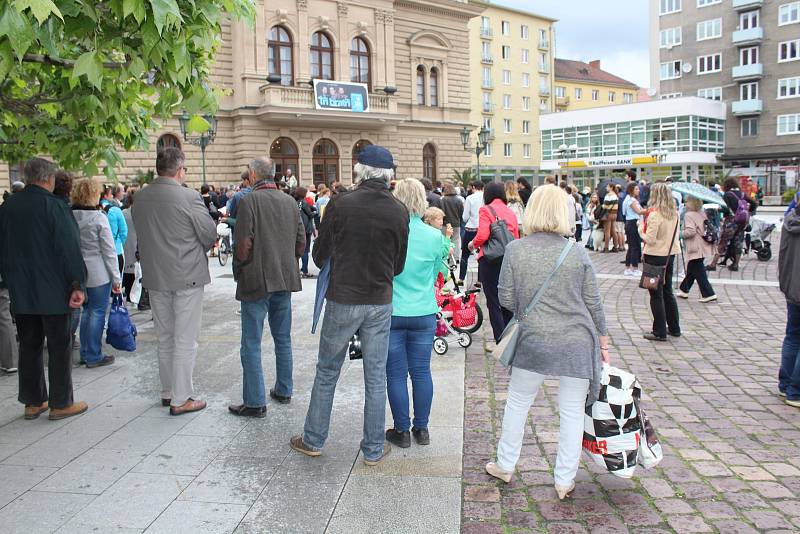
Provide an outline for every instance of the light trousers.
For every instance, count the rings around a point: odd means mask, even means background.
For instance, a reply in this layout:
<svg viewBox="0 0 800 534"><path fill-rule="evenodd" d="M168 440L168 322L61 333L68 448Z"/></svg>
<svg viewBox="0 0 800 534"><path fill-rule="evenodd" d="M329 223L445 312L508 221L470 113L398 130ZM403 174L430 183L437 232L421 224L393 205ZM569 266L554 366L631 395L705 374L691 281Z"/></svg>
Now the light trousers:
<svg viewBox="0 0 800 534"><path fill-rule="evenodd" d="M13 323L10 308L10 299L8 289L4 288L0 288L0 367L5 368L16 368L18 365L18 345L16 333L16 329Z"/></svg>
<svg viewBox="0 0 800 534"><path fill-rule="evenodd" d="M198 346L198 341L201 325L204 287L174 291L150 291L150 299L158 345L159 372L162 388L161 398L171 399L171 406L180 406L194 395L192 377Z"/></svg>
<svg viewBox="0 0 800 534"><path fill-rule="evenodd" d="M558 396L560 416L559 443L554 474L555 485L568 486L574 481L579 465L584 427L584 416L585 404L589 386L589 380L560 376ZM502 426L502 430L497 450L497 463L502 470L513 471L519 459L528 413L546 376L538 373L517 368L513 368L510 381Z"/></svg>

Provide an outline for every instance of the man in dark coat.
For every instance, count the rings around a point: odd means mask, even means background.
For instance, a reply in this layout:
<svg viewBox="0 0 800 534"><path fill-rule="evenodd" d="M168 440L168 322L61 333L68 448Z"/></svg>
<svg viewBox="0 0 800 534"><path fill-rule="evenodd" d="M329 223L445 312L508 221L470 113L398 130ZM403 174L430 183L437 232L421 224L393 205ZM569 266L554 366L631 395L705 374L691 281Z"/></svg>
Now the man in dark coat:
<svg viewBox="0 0 800 534"><path fill-rule="evenodd" d="M87 274L80 247L79 229L66 203L53 194L56 168L51 162L39 158L26 162L24 169L25 189L9 198L0 209L0 271L9 291L12 311L15 315L20 345L19 358L19 401L25 405L25 419L35 419L50 408L49 420L58 420L85 412L88 408L86 402L74 402L71 375L71 310L80 307L84 300L83 288ZM43 347L46 336L49 356L48 371L50 390L48 395L44 374Z"/></svg>

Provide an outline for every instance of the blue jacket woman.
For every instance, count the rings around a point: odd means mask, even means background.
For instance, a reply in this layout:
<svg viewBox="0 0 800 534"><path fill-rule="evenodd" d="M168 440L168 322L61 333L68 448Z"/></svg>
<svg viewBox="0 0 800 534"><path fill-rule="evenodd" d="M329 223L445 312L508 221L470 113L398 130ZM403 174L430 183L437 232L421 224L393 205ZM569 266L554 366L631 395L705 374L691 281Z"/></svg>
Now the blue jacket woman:
<svg viewBox="0 0 800 534"><path fill-rule="evenodd" d="M120 273L124 267L124 244L127 239L128 231L128 227L121 209L113 203L113 197L112 188L106 186L100 203L101 207L108 217L109 222L118 260Z"/></svg>

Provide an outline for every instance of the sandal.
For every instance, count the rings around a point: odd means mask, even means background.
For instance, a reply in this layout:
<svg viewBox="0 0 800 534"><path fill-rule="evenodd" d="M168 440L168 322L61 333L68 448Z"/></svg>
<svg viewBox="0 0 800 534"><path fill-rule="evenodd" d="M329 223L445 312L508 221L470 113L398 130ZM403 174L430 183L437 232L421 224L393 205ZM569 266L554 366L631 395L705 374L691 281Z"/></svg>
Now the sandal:
<svg viewBox="0 0 800 534"><path fill-rule="evenodd" d="M170 415L176 416L181 415L187 413L199 411L204 409L207 405L206 401L202 400L196 400L189 398L183 405L179 406L170 406Z"/></svg>

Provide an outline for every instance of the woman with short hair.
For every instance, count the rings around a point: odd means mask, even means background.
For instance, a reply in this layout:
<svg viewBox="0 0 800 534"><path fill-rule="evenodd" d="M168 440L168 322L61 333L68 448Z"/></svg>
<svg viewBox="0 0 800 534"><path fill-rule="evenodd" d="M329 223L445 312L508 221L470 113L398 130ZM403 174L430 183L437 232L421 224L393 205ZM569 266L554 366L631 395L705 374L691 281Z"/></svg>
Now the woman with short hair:
<svg viewBox="0 0 800 534"><path fill-rule="evenodd" d="M428 425L433 395L433 383L430 368L430 360L436 326L436 315L438 308L435 297L434 284L447 252L443 247L443 235L440 231L424 223L422 217L428 206L424 187L420 181L415 179L398 180L395 186L394 195L409 210L409 228L408 247L403 271L393 279L392 316L386 372L388 398L393 418L393 428L386 430L386 440L402 448L410 447L412 434L418 445L428 445L430 441ZM414 412L413 425L409 414L409 399L407 381L411 377Z"/></svg>
<svg viewBox="0 0 800 534"><path fill-rule="evenodd" d="M510 482L520 455L525 427L529 411L546 376L559 376L558 398L560 414L559 444L554 473L555 490L561 500L572 492L579 464L584 426L584 412L587 394L598 397L601 362L610 363L608 331L594 268L584 248L569 243L563 236L569 235L572 226L564 193L555 185L543 185L534 191L528 203L523 224L527 236L508 245L500 276L499 295L501 304L521 318L517 348L513 362L496 461L486 464L486 472L506 483ZM552 278L535 309L525 317L525 312L537 291L552 273ZM569 247L562 265L556 270L556 264L565 247Z"/></svg>
<svg viewBox="0 0 800 534"><path fill-rule="evenodd" d="M106 313L111 293L121 293L121 281L116 249L108 218L98 206L102 186L92 178L84 178L74 182L71 195L73 215L79 228L82 255L87 269L86 294L80 326L80 351L81 361L89 368L108 365L114 363L114 356L102 354L102 336L105 325Z"/></svg>

